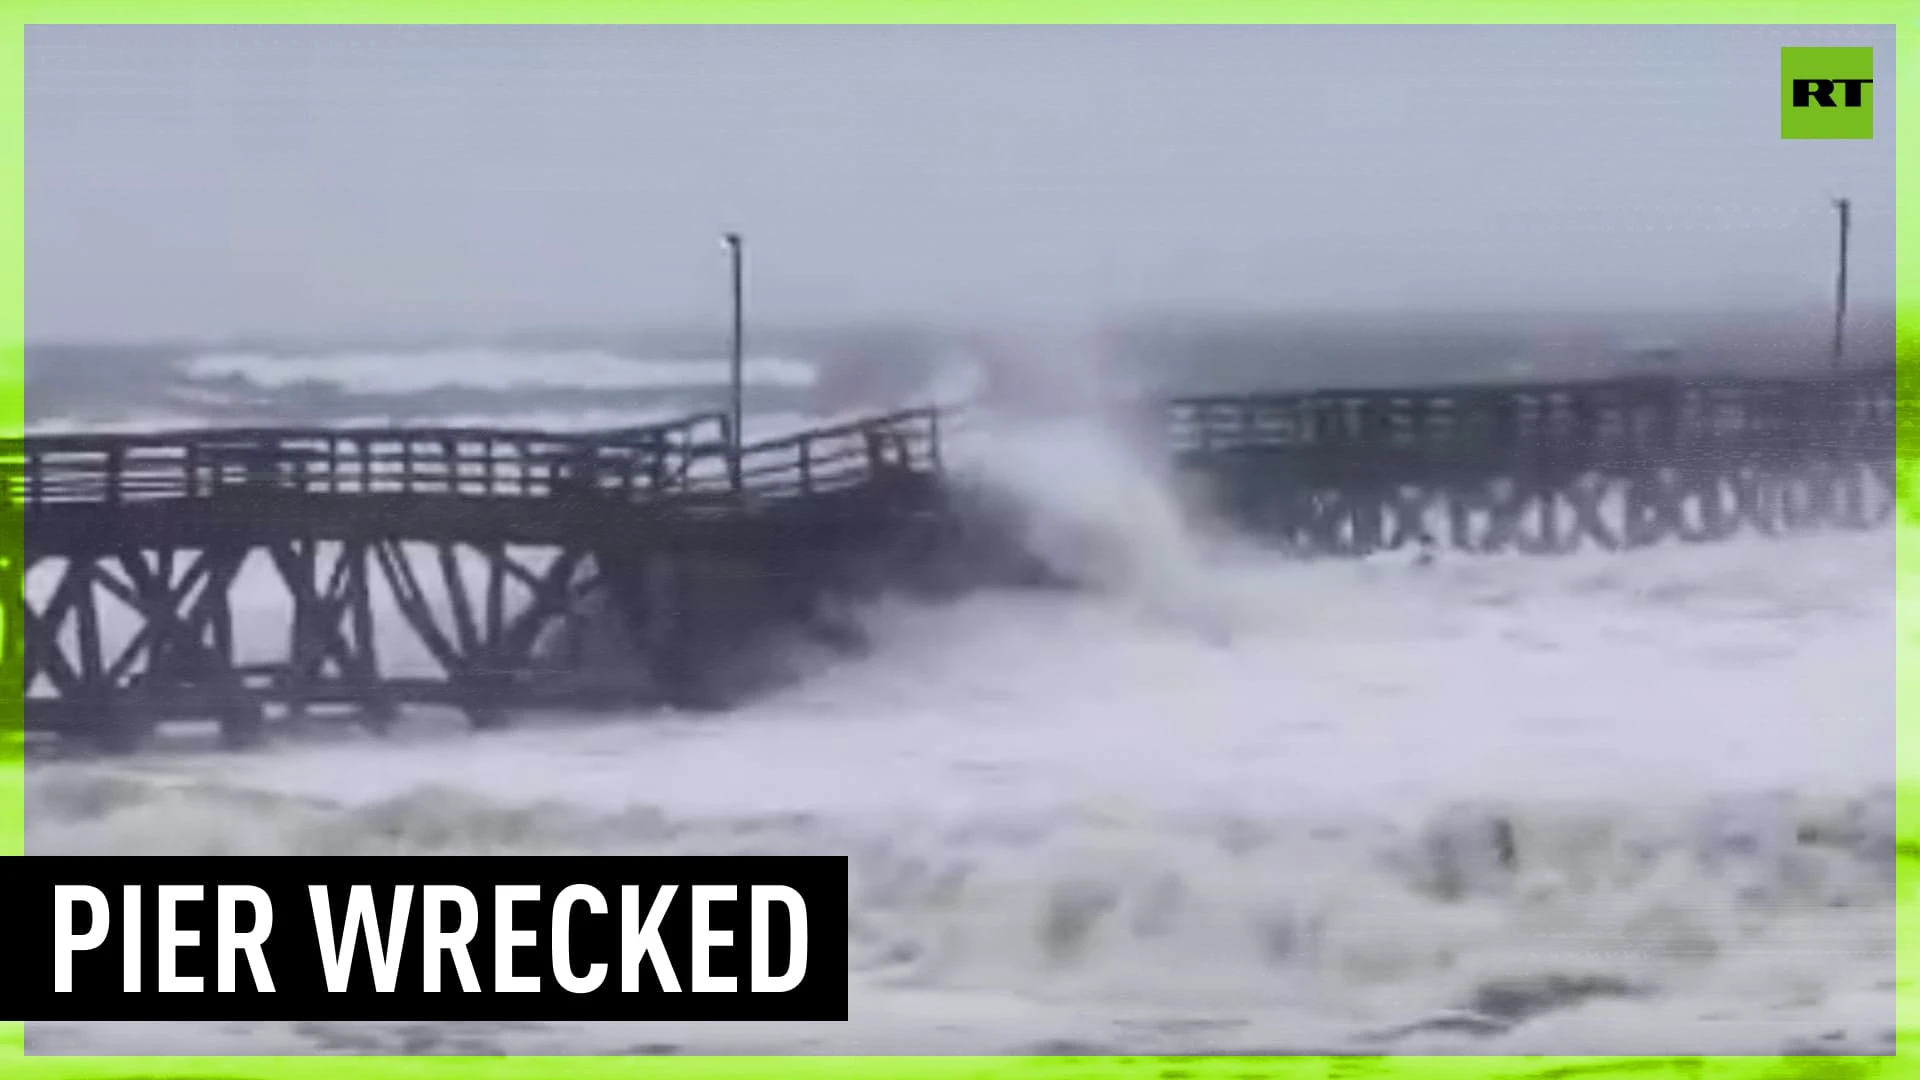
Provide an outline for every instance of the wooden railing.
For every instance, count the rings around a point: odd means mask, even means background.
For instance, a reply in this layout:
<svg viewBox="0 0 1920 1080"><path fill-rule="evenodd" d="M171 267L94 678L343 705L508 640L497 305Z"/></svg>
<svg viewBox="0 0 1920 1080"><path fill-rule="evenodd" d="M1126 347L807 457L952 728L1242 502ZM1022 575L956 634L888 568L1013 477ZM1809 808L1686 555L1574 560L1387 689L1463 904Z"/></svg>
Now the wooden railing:
<svg viewBox="0 0 1920 1080"><path fill-rule="evenodd" d="M941 472L941 413L933 407L900 411L757 443L743 448L740 464L740 486L760 498L797 497L842 489L866 482L887 471L927 474Z"/></svg>
<svg viewBox="0 0 1920 1080"><path fill-rule="evenodd" d="M1838 379L1744 379L1683 380L1657 377L1546 384L1471 386L1181 398L1168 405L1171 448L1176 455L1200 459L1241 452L1290 451L1315 457L1510 468L1534 460L1602 467L1703 457L1791 455L1813 452L1855 456L1892 456L1899 421L1893 371L1854 372Z"/></svg>
<svg viewBox="0 0 1920 1080"><path fill-rule="evenodd" d="M921 471L939 468L939 419L935 409L908 410L769 440L746 447L735 462L726 414L705 413L650 427L568 434L487 428L361 429L207 429L144 434L50 435L0 441L0 464L10 505L27 509L225 497L236 494L459 496L482 498L545 498L597 493L641 500L743 493L766 499L808 495L864 482L878 470L898 466Z"/></svg>
<svg viewBox="0 0 1920 1080"><path fill-rule="evenodd" d="M214 498L242 492L540 499L590 491L634 499L743 494L762 499L797 497L858 485L887 472L940 472L943 414L919 407L757 442L733 457L728 417L715 411L647 427L570 434L491 428L211 429L144 434L65 434L0 440L0 467L9 505L20 509ZM1173 400L1162 414L1169 451L1191 462L1276 455L1327 466L1330 478L1351 469L1377 476L1463 469L1505 472L1534 465L1581 470L1708 459L1756 460L1819 456L1864 460L1891 459L1902 419L1890 369L1830 379L1618 379L1590 382L1197 397Z"/></svg>
<svg viewBox="0 0 1920 1080"><path fill-rule="evenodd" d="M30 436L20 445L18 469L8 469L9 496L30 508L72 503L118 503L215 497L241 490L326 494L434 494L491 497L535 497L550 494L569 478L585 476L661 492L677 485L701 457L725 451L725 418L714 413L624 433L617 443L525 430L463 429L215 429L144 434Z"/></svg>

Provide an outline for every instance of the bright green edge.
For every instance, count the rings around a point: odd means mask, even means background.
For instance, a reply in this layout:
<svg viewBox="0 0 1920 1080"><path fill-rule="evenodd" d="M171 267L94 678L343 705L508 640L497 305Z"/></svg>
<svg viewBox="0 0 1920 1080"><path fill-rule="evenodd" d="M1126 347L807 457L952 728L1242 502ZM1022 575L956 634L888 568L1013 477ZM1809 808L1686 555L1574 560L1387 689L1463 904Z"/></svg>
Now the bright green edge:
<svg viewBox="0 0 1920 1080"><path fill-rule="evenodd" d="M25 1L3 29L0 137L8 157L0 185L7 206L0 255L5 301L0 304L0 425L17 432L23 423L23 181L14 154L23 154L22 29L32 23L189 22L217 23L652 22L721 23L807 22L822 23L1592 23L1897 24L1900 71L1920 72L1920 1L1880 0L1298 0L1288 3L1224 0L695 0L650 3L609 0L127 0ZM287 1080L390 1077L483 1080L562 1075L579 1078L870 1077L937 1079L1155 1076L1172 1078L1381 1077L1463 1080L1600 1073L1716 1079L1904 1076L1914 1022L1912 910L1920 853L1920 784L1916 784L1915 698L1903 678L1897 694L1900 866L1899 1055L1891 1058L938 1058L73 1058L24 1056L21 1024L0 1025L0 1078L176 1077ZM1903 390L1920 355L1920 210L1909 196L1898 212L1899 358ZM17 733L0 743L0 855L23 851L23 774ZM1904 191L1920 191L1915 128L1920 122L1920 76L1897 81L1898 167ZM1914 593L1903 585L1920 564L1920 530L1901 528L1898 671L1920 644ZM17 515L1 538L9 590L19 588ZM1901 463L1902 518L1920 518L1920 494L1905 460ZM21 687L0 687L9 732L17 732ZM1903 430L1913 422L1903 397Z"/></svg>

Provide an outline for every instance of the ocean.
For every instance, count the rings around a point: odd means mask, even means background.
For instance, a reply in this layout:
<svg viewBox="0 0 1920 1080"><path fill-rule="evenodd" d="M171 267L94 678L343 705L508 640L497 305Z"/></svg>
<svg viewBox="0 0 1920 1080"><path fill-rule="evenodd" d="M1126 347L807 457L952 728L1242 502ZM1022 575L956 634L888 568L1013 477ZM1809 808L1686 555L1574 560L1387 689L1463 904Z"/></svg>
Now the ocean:
<svg viewBox="0 0 1920 1080"><path fill-rule="evenodd" d="M950 340L927 343L910 370L833 375L799 349L753 352L750 433L782 431L890 399L975 396L1009 368L1047 407L989 410L954 438L955 467L1022 500L1041 524L1101 540L1097 588L1080 593L982 592L940 604L883 602L860 614L877 646L725 716L530 714L506 732L470 735L452 718L422 714L385 739L328 729L287 733L262 750L226 755L188 743L127 760L35 760L27 778L31 854L825 853L851 857L851 1021L838 1024L94 1024L33 1024L30 1048L43 1053L1309 1053L1662 1054L1891 1053L1894 1035L1894 599L1896 530L1562 556L1293 560L1199 517L1146 453L1089 406L1091 341L1007 352L1030 363L968 364ZM693 355L645 363L618 347L434 344L403 349L207 350L110 359L149 380L100 392L68 368L53 372L29 422L38 430L228 422L481 422L594 428L710 402L723 367ZM1527 353L1489 347L1423 381L1509 372ZM242 641L285 633L265 595L240 611ZM1085 549L1035 538L1043 558L1072 561Z"/></svg>

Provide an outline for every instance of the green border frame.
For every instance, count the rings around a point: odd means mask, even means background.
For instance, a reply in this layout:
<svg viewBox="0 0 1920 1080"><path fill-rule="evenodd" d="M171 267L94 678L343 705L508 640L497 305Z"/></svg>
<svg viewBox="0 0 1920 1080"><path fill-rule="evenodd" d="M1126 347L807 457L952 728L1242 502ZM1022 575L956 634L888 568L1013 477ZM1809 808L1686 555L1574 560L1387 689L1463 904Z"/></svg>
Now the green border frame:
<svg viewBox="0 0 1920 1080"><path fill-rule="evenodd" d="M1920 2L1913 0L1190 0L557 0L21 0L0 41L0 196L6 203L0 246L0 427L9 435L24 427L24 176L24 26L34 23L1202 23L1876 24L1896 26L1894 110L1898 177L1920 186ZM1915 706L1904 679L1898 679L1896 777L1899 808L1897 1055L1889 1057L1815 1058L1065 1058L928 1057L882 1058L446 1058L130 1058L27 1057L21 1023L0 1024L0 1075L17 1078L330 1078L347 1076L485 1080L565 1074L579 1078L650 1077L904 1077L928 1080L1152 1076L1168 1078L1403 1077L1425 1080L1625 1074L1719 1080L1734 1078L1903 1075L1917 1026L1911 964L1920 942L1912 917L1920 875L1920 740L1914 739ZM1897 209L1897 357L1904 391L1920 352L1920 210L1910 198ZM23 688L0 685L0 856L24 854L24 774L18 731ZM1911 589L1898 590L1896 674L1920 655L1920 623ZM19 515L8 514L0 534L0 588L19 589ZM1920 530L1901 524L1897 541L1900 585L1920 563ZM1901 521L1920 518L1920 498L1903 453L1899 476ZM1902 399L1902 430L1913 422ZM18 667L6 664L6 678L18 680Z"/></svg>

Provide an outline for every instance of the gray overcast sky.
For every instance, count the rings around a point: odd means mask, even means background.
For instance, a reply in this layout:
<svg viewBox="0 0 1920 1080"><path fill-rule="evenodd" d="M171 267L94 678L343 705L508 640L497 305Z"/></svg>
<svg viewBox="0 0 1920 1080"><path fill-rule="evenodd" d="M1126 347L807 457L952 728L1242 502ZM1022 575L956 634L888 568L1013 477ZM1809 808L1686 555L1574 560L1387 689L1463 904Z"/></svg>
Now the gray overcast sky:
<svg viewBox="0 0 1920 1080"><path fill-rule="evenodd" d="M1892 31L1872 28L1572 27L104 27L30 27L27 36L27 316L31 339L399 333L710 320L726 301L722 228L748 233L755 314L774 320L1189 309L1823 305L1832 285L1834 195L1856 199L1856 293L1865 303L1892 297ZM1778 137L1778 48L1792 43L1877 46L1876 140L1787 143Z"/></svg>

